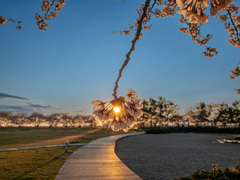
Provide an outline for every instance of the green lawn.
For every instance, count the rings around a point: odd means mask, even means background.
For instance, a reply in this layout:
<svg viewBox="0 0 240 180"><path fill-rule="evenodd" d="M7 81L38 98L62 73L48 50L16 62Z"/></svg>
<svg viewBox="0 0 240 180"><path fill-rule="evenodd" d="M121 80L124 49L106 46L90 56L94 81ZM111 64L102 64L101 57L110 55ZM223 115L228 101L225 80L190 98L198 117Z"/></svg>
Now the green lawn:
<svg viewBox="0 0 240 180"><path fill-rule="evenodd" d="M55 179L56 176L59 170L71 153L82 146L69 146L69 153L64 153L66 147L37 148L39 149L20 150L16 151L0 152L0 180L21 179L32 179L36 180L45 179ZM95 139L105 136L105 129L75 128L4 128L3 126L0 130L0 149L7 148L18 147L35 146L42 145L63 144L67 141L75 143L87 143ZM120 134L108 130L107 135Z"/></svg>
<svg viewBox="0 0 240 180"><path fill-rule="evenodd" d="M56 175L63 164L72 152L73 152L81 146L69 146L69 153L64 153L65 148L63 147L44 148L24 150L4 152L0 152L0 180L21 179L35 179L39 180L46 179L55 179Z"/></svg>

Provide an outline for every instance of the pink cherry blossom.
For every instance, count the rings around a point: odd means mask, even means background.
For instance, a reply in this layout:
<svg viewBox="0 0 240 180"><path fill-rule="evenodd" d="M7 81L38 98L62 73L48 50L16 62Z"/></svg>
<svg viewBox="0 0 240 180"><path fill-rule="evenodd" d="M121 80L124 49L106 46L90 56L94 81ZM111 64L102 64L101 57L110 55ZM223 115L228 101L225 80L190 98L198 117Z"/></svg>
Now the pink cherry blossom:
<svg viewBox="0 0 240 180"><path fill-rule="evenodd" d="M98 122L99 125L106 125L114 131L117 131L122 130L126 133L130 127L131 128L136 124L137 118L141 117L143 113L141 109L142 109L142 102L139 98L138 100L137 97L136 92L131 89L129 89L127 95L120 97L117 98L107 102L103 102L98 100L92 101L93 107L95 118ZM113 110L118 108L118 111Z"/></svg>

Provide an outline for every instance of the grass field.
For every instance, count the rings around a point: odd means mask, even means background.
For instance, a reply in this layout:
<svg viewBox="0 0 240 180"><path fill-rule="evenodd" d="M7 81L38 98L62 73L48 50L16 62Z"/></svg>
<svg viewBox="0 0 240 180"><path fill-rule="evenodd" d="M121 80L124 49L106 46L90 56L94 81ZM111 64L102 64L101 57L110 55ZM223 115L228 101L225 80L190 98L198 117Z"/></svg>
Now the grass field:
<svg viewBox="0 0 240 180"><path fill-rule="evenodd" d="M55 179L56 176L59 170L71 153L82 146L69 146L68 153L64 153L66 147L59 147L43 148L24 150L0 152L0 180L21 179L32 179L36 180L45 179ZM69 143L87 143L95 139L105 136L105 129L75 128L6 128L2 127L0 130L0 149L18 147L25 147L42 145L65 144L67 139ZM118 133L116 133L108 130L107 135L113 135Z"/></svg>

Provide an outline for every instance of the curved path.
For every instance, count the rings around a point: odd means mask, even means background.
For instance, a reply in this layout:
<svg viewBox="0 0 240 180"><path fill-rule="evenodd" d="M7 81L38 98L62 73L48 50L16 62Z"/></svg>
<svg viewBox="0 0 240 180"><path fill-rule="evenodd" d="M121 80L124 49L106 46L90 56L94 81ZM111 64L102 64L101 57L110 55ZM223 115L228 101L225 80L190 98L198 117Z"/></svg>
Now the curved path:
<svg viewBox="0 0 240 180"><path fill-rule="evenodd" d="M64 164L57 175L56 180L75 180L79 179L84 180L140 180L142 179L138 176L127 167L122 162L115 154L115 141L120 138L135 135L144 134L144 131L139 133L135 133L118 135L110 136L98 139L91 142L83 147L80 148L72 154Z"/></svg>
<svg viewBox="0 0 240 180"><path fill-rule="evenodd" d="M221 144L216 140L227 138L227 135L209 134L185 133L175 133L173 134L145 134L140 136L124 138L117 141L115 151L116 155L132 170L144 180L171 180L192 174L194 172L199 168L206 170L212 170L212 164L218 164L219 168L233 167L237 164L240 164L240 144L235 144L227 143Z"/></svg>

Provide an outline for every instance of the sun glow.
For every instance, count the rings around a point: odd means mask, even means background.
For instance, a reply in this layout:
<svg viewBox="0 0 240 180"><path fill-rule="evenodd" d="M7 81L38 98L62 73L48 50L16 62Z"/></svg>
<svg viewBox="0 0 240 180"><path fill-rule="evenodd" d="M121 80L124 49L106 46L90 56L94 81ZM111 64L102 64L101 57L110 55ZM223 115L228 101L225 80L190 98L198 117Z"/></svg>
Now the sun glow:
<svg viewBox="0 0 240 180"><path fill-rule="evenodd" d="M114 111L117 113L121 111L120 110L118 107L114 107Z"/></svg>

